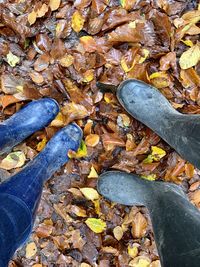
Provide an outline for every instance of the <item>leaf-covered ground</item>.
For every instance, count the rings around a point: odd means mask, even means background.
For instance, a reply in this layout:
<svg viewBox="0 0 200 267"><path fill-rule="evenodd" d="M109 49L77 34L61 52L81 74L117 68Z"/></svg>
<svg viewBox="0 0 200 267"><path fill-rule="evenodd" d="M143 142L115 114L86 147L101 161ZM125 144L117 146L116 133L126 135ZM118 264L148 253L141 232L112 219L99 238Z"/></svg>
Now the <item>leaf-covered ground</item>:
<svg viewBox="0 0 200 267"><path fill-rule="evenodd" d="M44 0L40 1L10 0L0 0L0 100L1 108L0 117L2 121L13 114L29 101L46 96L53 97L59 102L61 111L56 119L45 130L35 133L22 144L15 148L14 152L0 162L0 177L2 181L12 173L19 171L22 166L39 152L58 129L75 120L84 131L84 139L78 153L70 152L71 161L58 172L45 186L33 233L26 245L17 252L10 266L38 267L53 266L68 267L75 266L87 267L91 266L108 267L159 267L160 265L149 218L145 208L127 207L107 202L95 190L99 173L108 169L113 168L135 173L151 180L160 179L180 184L188 193L190 200L200 208L200 173L192 165L181 158L151 130L129 116L118 103L115 96L115 86L96 86L97 82L118 86L126 78L137 78L155 86L167 97L175 109L185 113L200 114L200 53L199 36L200 6L197 0L68 0Z"/></svg>

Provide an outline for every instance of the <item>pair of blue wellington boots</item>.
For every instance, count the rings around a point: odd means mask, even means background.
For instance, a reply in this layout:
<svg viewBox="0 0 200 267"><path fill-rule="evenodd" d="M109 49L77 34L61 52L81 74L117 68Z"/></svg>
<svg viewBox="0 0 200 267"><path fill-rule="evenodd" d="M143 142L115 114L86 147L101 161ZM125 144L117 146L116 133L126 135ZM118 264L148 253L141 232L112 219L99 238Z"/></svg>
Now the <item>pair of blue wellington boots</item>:
<svg viewBox="0 0 200 267"><path fill-rule="evenodd" d="M82 130L75 124L70 124L57 132L40 153L19 172L11 177L6 181L0 184L0 267L7 267L9 262L17 248L19 248L27 239L31 232L36 214L42 191L44 182L48 179L68 161L68 150L76 151L79 147L82 136ZM7 153L16 145L32 134L48 125L55 117L59 111L59 107L56 101L49 98L45 98L40 100L31 102L10 118L0 125L0 155Z"/></svg>

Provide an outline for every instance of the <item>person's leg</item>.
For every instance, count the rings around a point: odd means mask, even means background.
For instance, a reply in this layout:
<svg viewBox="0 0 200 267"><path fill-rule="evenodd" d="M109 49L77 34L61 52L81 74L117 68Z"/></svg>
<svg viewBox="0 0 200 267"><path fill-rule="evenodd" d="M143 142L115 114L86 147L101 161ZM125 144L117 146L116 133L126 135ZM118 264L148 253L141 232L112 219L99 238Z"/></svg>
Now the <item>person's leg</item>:
<svg viewBox="0 0 200 267"><path fill-rule="evenodd" d="M199 267L200 257L200 214L196 207L191 204L181 189L177 186L172 184L160 182L153 182L147 181L135 175L129 174L122 172L115 171L111 172L108 172L101 175L98 182L98 192L111 201L126 205L133 205L146 206L150 214L152 222L155 239L161 261L162 267Z"/></svg>
<svg viewBox="0 0 200 267"><path fill-rule="evenodd" d="M82 130L75 124L70 124L56 133L52 139L48 142L46 146L38 155L38 156L19 172L6 181L0 184L0 259L3 260L4 264L9 261L16 249L23 244L31 232L42 190L44 182L49 178L69 160L68 155L69 150L77 150L80 144L82 137ZM5 200L1 202L1 199ZM8 265L2 265L5 267Z"/></svg>

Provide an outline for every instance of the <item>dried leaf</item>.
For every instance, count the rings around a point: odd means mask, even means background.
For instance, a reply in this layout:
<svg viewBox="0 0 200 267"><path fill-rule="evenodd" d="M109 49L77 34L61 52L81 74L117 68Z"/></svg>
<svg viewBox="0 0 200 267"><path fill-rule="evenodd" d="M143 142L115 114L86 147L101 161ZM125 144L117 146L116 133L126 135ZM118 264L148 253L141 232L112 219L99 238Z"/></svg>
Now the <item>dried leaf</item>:
<svg viewBox="0 0 200 267"><path fill-rule="evenodd" d="M76 32L78 33L79 32L83 29L84 24L85 20L84 18L78 10L74 12L72 18L72 29Z"/></svg>
<svg viewBox="0 0 200 267"><path fill-rule="evenodd" d="M188 69L194 66L199 62L200 58L200 46L197 42L197 44L193 46L183 53L180 58L179 63L181 68L184 69Z"/></svg>
<svg viewBox="0 0 200 267"><path fill-rule="evenodd" d="M94 218L88 218L85 222L88 227L95 233L102 233L106 228L106 224L103 220Z"/></svg>
<svg viewBox="0 0 200 267"><path fill-rule="evenodd" d="M53 127L63 127L65 124L65 119L64 115L60 112L59 112L55 119L52 121L50 125Z"/></svg>
<svg viewBox="0 0 200 267"><path fill-rule="evenodd" d="M68 67L72 65L74 61L74 57L71 55L66 55L59 60L61 66L64 67Z"/></svg>
<svg viewBox="0 0 200 267"><path fill-rule="evenodd" d="M98 178L98 174L94 167L92 165L90 172L88 176L88 178Z"/></svg>
<svg viewBox="0 0 200 267"><path fill-rule="evenodd" d="M138 250L137 246L130 246L129 244L128 249L128 253L131 258L135 258L138 254Z"/></svg>
<svg viewBox="0 0 200 267"><path fill-rule="evenodd" d="M94 70L90 69L92 70L87 70L83 75L83 82L87 82L85 83L91 82L94 78Z"/></svg>
<svg viewBox="0 0 200 267"><path fill-rule="evenodd" d="M90 267L92 266L86 263L81 263L80 267Z"/></svg>
<svg viewBox="0 0 200 267"><path fill-rule="evenodd" d="M136 238L141 238L145 236L147 228L147 221L143 214L139 212L138 212L134 218L133 222L132 223L132 227L131 232L133 237Z"/></svg>
<svg viewBox="0 0 200 267"><path fill-rule="evenodd" d="M37 145L37 151L39 151L39 152L43 150L47 142L47 138L45 137L44 137L41 142L40 141Z"/></svg>
<svg viewBox="0 0 200 267"><path fill-rule="evenodd" d="M61 111L66 117L66 124L70 123L70 122L78 119L82 119L90 115L89 114L88 110L82 105L73 103L69 103L64 106Z"/></svg>
<svg viewBox="0 0 200 267"><path fill-rule="evenodd" d="M79 148L77 152L71 151L68 152L68 157L71 158L79 158L86 157L87 155L87 149L86 145L83 140L82 140Z"/></svg>
<svg viewBox="0 0 200 267"><path fill-rule="evenodd" d="M44 82L44 78L43 77L40 73L33 71L30 73L29 74L34 83L39 84L43 83Z"/></svg>
<svg viewBox="0 0 200 267"><path fill-rule="evenodd" d="M151 148L152 152L151 155L153 156L153 160L156 161L158 161L166 155L166 151L165 151L162 149L156 146L152 146Z"/></svg>
<svg viewBox="0 0 200 267"><path fill-rule="evenodd" d="M20 62L20 58L15 55L10 51L9 52L7 55L7 60L8 64L12 67L14 67Z"/></svg>
<svg viewBox="0 0 200 267"><path fill-rule="evenodd" d="M130 262L129 261L129 266L132 267L150 267L151 261L149 258L143 256L139 256L135 258Z"/></svg>
<svg viewBox="0 0 200 267"><path fill-rule="evenodd" d="M23 152L21 151L16 151L11 153L5 158L0 162L0 168L7 170L10 170L16 168L22 167L24 165L26 158Z"/></svg>
<svg viewBox="0 0 200 267"><path fill-rule="evenodd" d="M137 1L138 0L120 0L120 2L123 8L127 9L125 10L130 10L134 8L134 6Z"/></svg>
<svg viewBox="0 0 200 267"><path fill-rule="evenodd" d="M37 17L37 13L33 10L32 12L28 14L28 21L30 25L33 25L36 21Z"/></svg>
<svg viewBox="0 0 200 267"><path fill-rule="evenodd" d="M33 242L29 243L26 247L26 258L32 258L37 252L37 247L35 243Z"/></svg>
<svg viewBox="0 0 200 267"><path fill-rule="evenodd" d="M81 217L87 217L86 211L82 208L74 205L72 205L70 211L76 215L76 216Z"/></svg>
<svg viewBox="0 0 200 267"><path fill-rule="evenodd" d="M50 58L48 54L44 54L40 55L37 59L34 64L34 67L35 71L41 72L42 71L47 69L49 65Z"/></svg>
<svg viewBox="0 0 200 267"><path fill-rule="evenodd" d="M165 72L161 71L162 72L156 72L150 75L149 78L154 86L158 88L158 89L170 86L170 79L169 75Z"/></svg>
<svg viewBox="0 0 200 267"><path fill-rule="evenodd" d="M85 138L85 142L87 146L89 146L93 147L97 146L100 140L100 139L99 135L95 134L91 134L89 135Z"/></svg>
<svg viewBox="0 0 200 267"><path fill-rule="evenodd" d="M40 18L44 16L48 11L48 7L45 3L41 5L43 6L41 8L37 10L37 17Z"/></svg>
<svg viewBox="0 0 200 267"><path fill-rule="evenodd" d="M80 42L83 46L86 52L90 52L91 53L96 51L97 47L97 46L96 42L93 37L89 36L84 36L80 38Z"/></svg>
<svg viewBox="0 0 200 267"><path fill-rule="evenodd" d="M56 10L60 7L61 1L62 0L50 0L49 4L51 11L55 11Z"/></svg>
<svg viewBox="0 0 200 267"><path fill-rule="evenodd" d="M118 240L118 241L122 239L124 233L122 227L118 226L116 226L113 230L114 237Z"/></svg>
<svg viewBox="0 0 200 267"><path fill-rule="evenodd" d="M99 198L99 194L98 193L95 189L91 188L80 188L80 190L85 197L89 200L94 201L92 200L97 200Z"/></svg>

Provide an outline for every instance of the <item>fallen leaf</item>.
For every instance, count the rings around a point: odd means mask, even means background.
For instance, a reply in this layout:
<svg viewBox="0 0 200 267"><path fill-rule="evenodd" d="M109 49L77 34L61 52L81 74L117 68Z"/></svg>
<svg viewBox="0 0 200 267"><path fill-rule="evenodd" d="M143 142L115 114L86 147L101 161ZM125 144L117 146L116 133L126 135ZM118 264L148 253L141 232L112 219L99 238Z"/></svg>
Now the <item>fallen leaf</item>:
<svg viewBox="0 0 200 267"><path fill-rule="evenodd" d="M79 158L86 157L87 155L87 148L85 142L82 140L79 148L77 152L71 151L68 152L68 156L70 159L73 158Z"/></svg>
<svg viewBox="0 0 200 267"><path fill-rule="evenodd" d="M165 72L161 71L162 72L156 72L150 75L149 78L154 86L159 89L162 88L164 88L170 86L170 79L169 75Z"/></svg>
<svg viewBox="0 0 200 267"><path fill-rule="evenodd" d="M63 115L65 115L67 119L66 120L66 124L70 123L70 122L78 119L82 119L90 115L87 109L82 105L71 102L72 103L67 103L62 109L61 111Z"/></svg>
<svg viewBox="0 0 200 267"><path fill-rule="evenodd" d="M37 252L37 247L35 243L33 242L29 243L26 247L26 258L32 258Z"/></svg>
<svg viewBox="0 0 200 267"><path fill-rule="evenodd" d="M10 51L9 52L6 57L7 57L7 61L8 63L11 67L15 67L20 61L20 58L15 55Z"/></svg>
<svg viewBox="0 0 200 267"><path fill-rule="evenodd" d="M95 233L102 233L106 228L106 224L103 220L94 218L88 218L85 222L88 227Z"/></svg>
<svg viewBox="0 0 200 267"><path fill-rule="evenodd" d="M156 174L152 174L148 175L142 175L141 178L151 181L155 181L157 177L156 178Z"/></svg>
<svg viewBox="0 0 200 267"><path fill-rule="evenodd" d="M151 261L150 259L144 256L139 256L135 258L130 262L129 261L129 266L132 267L150 267Z"/></svg>
<svg viewBox="0 0 200 267"><path fill-rule="evenodd" d="M138 0L120 0L121 5L124 9L129 10L133 9L134 6L137 1Z"/></svg>
<svg viewBox="0 0 200 267"><path fill-rule="evenodd" d="M41 55L37 58L37 59L34 64L34 67L35 71L41 72L42 71L47 69L49 65L50 59L49 55L47 54L43 54Z"/></svg>
<svg viewBox="0 0 200 267"><path fill-rule="evenodd" d="M45 137L44 137L41 142L40 141L37 145L37 151L39 151L39 152L43 150L47 142L47 138Z"/></svg>
<svg viewBox="0 0 200 267"><path fill-rule="evenodd" d="M86 263L81 263L80 267L90 267L92 266Z"/></svg>
<svg viewBox="0 0 200 267"><path fill-rule="evenodd" d="M84 36L80 38L80 42L83 46L86 52L90 52L91 53L96 51L97 47L97 46L96 42L93 37L89 36Z"/></svg>
<svg viewBox="0 0 200 267"><path fill-rule="evenodd" d="M73 205L72 204L70 211L71 212L75 214L76 216L81 217L87 217L86 209L85 211L83 208Z"/></svg>
<svg viewBox="0 0 200 267"><path fill-rule="evenodd" d="M37 17L37 13L33 10L32 12L28 14L28 21L30 25L33 25L36 21Z"/></svg>
<svg viewBox="0 0 200 267"><path fill-rule="evenodd" d="M56 10L60 7L61 1L62 0L50 0L49 4L51 11L55 11Z"/></svg>
<svg viewBox="0 0 200 267"><path fill-rule="evenodd" d="M122 239L124 233L122 227L120 226L116 226L113 230L114 237L118 240L118 241Z"/></svg>
<svg viewBox="0 0 200 267"><path fill-rule="evenodd" d="M72 65L74 61L74 57L71 55L66 55L59 60L61 66L64 67L68 67Z"/></svg>
<svg viewBox="0 0 200 267"><path fill-rule="evenodd" d="M95 134L91 134L87 136L86 135L85 142L87 146L89 146L93 147L97 146L100 140L100 139L99 135Z"/></svg>
<svg viewBox="0 0 200 267"><path fill-rule="evenodd" d="M72 29L76 32L78 33L79 32L83 29L84 24L85 20L79 11L78 10L74 12L72 16Z"/></svg>
<svg viewBox="0 0 200 267"><path fill-rule="evenodd" d="M142 49L142 54L144 55L140 57L142 58L140 58L138 63L141 64L147 59L150 53L151 52L147 49Z"/></svg>
<svg viewBox="0 0 200 267"><path fill-rule="evenodd" d="M133 237L136 238L141 238L145 236L147 228L147 221L143 214L139 212L138 212L134 218L133 222L132 223L132 227L131 232Z"/></svg>
<svg viewBox="0 0 200 267"><path fill-rule="evenodd" d="M94 167L92 165L90 172L88 176L88 178L98 178L98 174Z"/></svg>
<svg viewBox="0 0 200 267"><path fill-rule="evenodd" d="M30 73L29 74L29 75L34 83L39 84L43 83L44 82L44 78L43 77L40 73L33 71Z"/></svg>
<svg viewBox="0 0 200 267"><path fill-rule="evenodd" d="M87 82L85 83L91 82L94 78L94 70L90 69L92 70L87 70L83 75L83 82Z"/></svg>
<svg viewBox="0 0 200 267"><path fill-rule="evenodd" d="M161 159L166 155L166 151L165 151L159 147L155 146L151 146L152 153L150 154L153 156L153 160L155 161L159 161Z"/></svg>
<svg viewBox="0 0 200 267"><path fill-rule="evenodd" d="M0 168L7 170L10 170L16 168L22 167L24 165L26 158L23 152L21 151L15 151L17 152L13 152L8 155L7 156L7 157L3 159L0 163Z"/></svg>
<svg viewBox="0 0 200 267"><path fill-rule="evenodd" d="M95 189L87 187L88 188L80 188L80 190L82 193L87 199L92 201L95 200L99 198L99 194L98 193Z"/></svg>
<svg viewBox="0 0 200 267"><path fill-rule="evenodd" d="M50 125L53 127L63 127L65 124L65 116L60 112L59 112L55 119L52 121Z"/></svg>
<svg viewBox="0 0 200 267"><path fill-rule="evenodd" d="M180 58L179 62L181 69L188 69L194 66L199 62L200 58L200 46L197 42L197 44L193 46L183 53Z"/></svg>
<svg viewBox="0 0 200 267"><path fill-rule="evenodd" d="M37 17L40 18L44 16L48 11L48 7L45 3L43 4L42 4L41 8L37 10Z"/></svg>
<svg viewBox="0 0 200 267"><path fill-rule="evenodd" d="M128 249L128 253L131 258L135 258L138 254L138 250L137 246L130 246L129 244Z"/></svg>

